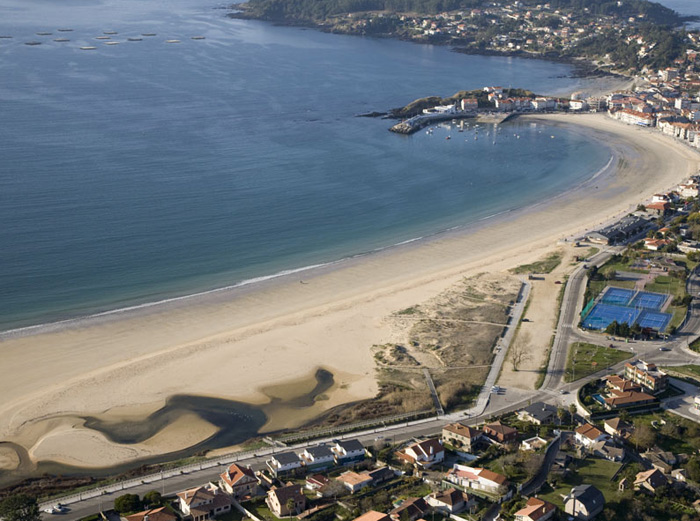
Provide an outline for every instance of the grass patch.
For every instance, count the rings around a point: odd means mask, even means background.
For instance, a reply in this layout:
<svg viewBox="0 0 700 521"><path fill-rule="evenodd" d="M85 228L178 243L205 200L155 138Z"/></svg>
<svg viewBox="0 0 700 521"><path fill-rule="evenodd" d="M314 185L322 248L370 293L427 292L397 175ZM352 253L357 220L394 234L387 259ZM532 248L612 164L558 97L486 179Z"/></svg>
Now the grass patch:
<svg viewBox="0 0 700 521"><path fill-rule="evenodd" d="M519 266L511 270L512 273L517 274L540 273L544 274L552 272L556 267L560 265L563 256L562 252L553 252L542 260L529 264Z"/></svg>
<svg viewBox="0 0 700 521"><path fill-rule="evenodd" d="M591 247L587 250L586 257L587 258L589 258L600 252L600 249L596 247Z"/></svg>
<svg viewBox="0 0 700 521"><path fill-rule="evenodd" d="M574 381L574 375L576 380L583 378L631 357L632 353L588 343L578 342L574 342L570 347L568 355L564 377L564 382L570 382ZM574 367L574 358L576 361Z"/></svg>
<svg viewBox="0 0 700 521"><path fill-rule="evenodd" d="M618 494L618 486L616 482L610 481L612 477L619 469L622 464L601 459L588 458L584 460L577 460L575 464L576 470L568 474L554 489L550 485L545 484L538 494L538 497L554 504L563 509L564 505L561 496L568 494L573 486L577 486L583 484L589 484L594 486L600 490L603 494L607 503L617 500ZM570 468L575 468L573 464Z"/></svg>

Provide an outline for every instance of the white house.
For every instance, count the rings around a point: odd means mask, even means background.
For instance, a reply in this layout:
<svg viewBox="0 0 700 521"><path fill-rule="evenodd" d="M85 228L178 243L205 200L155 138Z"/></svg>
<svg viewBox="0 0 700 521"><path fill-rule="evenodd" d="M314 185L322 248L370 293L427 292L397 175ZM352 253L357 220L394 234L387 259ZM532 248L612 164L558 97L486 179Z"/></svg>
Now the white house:
<svg viewBox="0 0 700 521"><path fill-rule="evenodd" d="M336 479L340 482L352 493L354 493L372 484L373 478L366 473L357 473L352 471L348 471L343 473Z"/></svg>
<svg viewBox="0 0 700 521"><path fill-rule="evenodd" d="M600 441L606 441L611 439L610 435L602 431L596 427L588 423L586 423L576 428L575 433L575 439L578 444L588 448Z"/></svg>
<svg viewBox="0 0 700 521"><path fill-rule="evenodd" d="M179 510L186 516L191 516L193 521L203 521L212 519L216 516L231 511L231 498L214 485L201 486L177 493Z"/></svg>
<svg viewBox="0 0 700 521"><path fill-rule="evenodd" d="M365 458L365 449L361 442L355 439L349 440L338 441L335 446L330 449L334 455L336 463L341 464L346 464L361 461Z"/></svg>
<svg viewBox="0 0 700 521"><path fill-rule="evenodd" d="M536 436L522 441L520 446L520 450L527 451L534 451L542 448L547 445L547 440L544 439L538 436Z"/></svg>
<svg viewBox="0 0 700 521"><path fill-rule="evenodd" d="M444 448L440 440L433 438L416 443L397 453L398 457L411 464L416 464L422 467L427 468L444 460Z"/></svg>
<svg viewBox="0 0 700 521"><path fill-rule="evenodd" d="M293 471L293 470L301 467L302 462L297 454L292 452L282 452L272 456L266 463L274 476L278 476L285 473Z"/></svg>
<svg viewBox="0 0 700 521"><path fill-rule="evenodd" d="M506 490L508 483L506 477L502 475L483 468L476 468L458 464L454 464L453 468L446 474L446 480L459 486L466 489L468 488L478 490L497 495L502 495Z"/></svg>
<svg viewBox="0 0 700 521"><path fill-rule="evenodd" d="M312 468L327 467L335 465L335 456L330 447L326 445L317 445L319 446L306 448L301 454L300 458L303 462L305 466Z"/></svg>

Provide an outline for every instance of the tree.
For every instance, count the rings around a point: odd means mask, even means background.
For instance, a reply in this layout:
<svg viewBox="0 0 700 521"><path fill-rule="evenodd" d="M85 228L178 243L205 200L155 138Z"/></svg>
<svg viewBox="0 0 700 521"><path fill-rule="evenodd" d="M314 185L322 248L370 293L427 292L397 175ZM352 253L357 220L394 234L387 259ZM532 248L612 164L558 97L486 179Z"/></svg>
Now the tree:
<svg viewBox="0 0 700 521"><path fill-rule="evenodd" d="M36 499L30 496L23 494L16 494L18 495L8 496L0 502L0 517L5 521L41 521L40 513Z"/></svg>
<svg viewBox="0 0 700 521"><path fill-rule="evenodd" d="M289 498L286 503L286 506L288 510L289 514L290 518L291 517L294 511L296 506L296 502L294 498Z"/></svg>
<svg viewBox="0 0 700 521"><path fill-rule="evenodd" d="M531 337L528 332L521 332L518 336L517 340L511 345L508 358L512 365L513 371L518 371L520 365L526 361L530 360L531 356L527 350Z"/></svg>
<svg viewBox="0 0 700 521"><path fill-rule="evenodd" d="M639 422L635 426L635 430L633 435L633 439L637 448L649 449L655 444L656 440L656 433L651 426L646 423Z"/></svg>
<svg viewBox="0 0 700 521"><path fill-rule="evenodd" d="M143 499L143 504L151 507L155 507L162 506L163 502L161 494L157 490L153 490L144 494Z"/></svg>
<svg viewBox="0 0 700 521"><path fill-rule="evenodd" d="M114 508L117 513L137 512L142 506L140 498L137 494L126 494L116 498L114 502Z"/></svg>

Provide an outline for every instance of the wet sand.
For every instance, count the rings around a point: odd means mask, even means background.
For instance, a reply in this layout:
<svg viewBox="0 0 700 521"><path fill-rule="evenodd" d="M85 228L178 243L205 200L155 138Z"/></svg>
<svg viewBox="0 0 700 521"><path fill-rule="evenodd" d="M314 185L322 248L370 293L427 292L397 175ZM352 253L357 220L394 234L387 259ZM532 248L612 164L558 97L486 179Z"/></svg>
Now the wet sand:
<svg viewBox="0 0 700 521"><path fill-rule="evenodd" d="M621 124L603 115L555 115L527 117L532 121L571 125L614 149L609 168L565 194L532 207L493 218L467 230L460 230L372 255L252 286L110 315L6 336L2 343L3 362L0 366L0 441L12 441L26 448L35 460L58 459L80 465L111 464L140 457L129 450L148 450L150 454L173 452L210 434L208 425L173 421L163 432L134 444L116 443L75 419L94 416L111 423L143 418L163 407L172 395L215 397L264 406L274 401L264 388L301 380L322 367L333 373L334 382L321 399L303 405L272 408L265 429L297 426L336 405L374 396L377 390L371 346L392 341L392 329L385 316L433 297L463 277L486 271L500 271L539 259L564 239L628 211L654 193L670 188L698 170L699 153L665 136ZM300 387L314 389L308 382Z"/></svg>

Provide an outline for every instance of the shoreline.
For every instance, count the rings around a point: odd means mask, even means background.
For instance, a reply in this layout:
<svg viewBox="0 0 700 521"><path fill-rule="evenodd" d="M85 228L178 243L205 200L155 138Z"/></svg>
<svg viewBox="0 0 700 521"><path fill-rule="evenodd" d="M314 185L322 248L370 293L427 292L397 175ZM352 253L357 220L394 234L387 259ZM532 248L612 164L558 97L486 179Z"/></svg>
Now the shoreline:
<svg viewBox="0 0 700 521"><path fill-rule="evenodd" d="M514 207L454 226L370 250L362 251L334 260L283 270L273 273L242 280L236 283L204 290L126 306L58 320L0 330L0 342L31 336L55 333L69 330L95 326L142 316L170 311L184 306L216 303L222 300L227 301L267 287L273 287L278 283L305 281L305 277L312 278L340 269L346 268L371 257L398 252L405 248L417 247L435 240L477 230L504 219L517 218L518 214L535 209L544 203L538 203L530 205ZM564 196L580 188L599 175L610 166L610 160L602 169L589 178L585 179L566 191L554 195L550 200ZM513 114L508 121L514 121L521 117L536 120L539 114ZM542 121L552 126L559 125L545 117ZM561 113L567 117L572 115Z"/></svg>
<svg viewBox="0 0 700 521"><path fill-rule="evenodd" d="M308 284L299 285L298 272L249 286L237 292L217 292L207 301L188 301L186 306L171 304L159 309L134 309L134 316L121 315L54 331L35 332L4 339L4 363L0 371L0 386L6 399L0 407L0 440L17 443L33 454L52 453L41 441L49 439L69 457L81 450L76 432L92 432L75 423L66 429L66 419L97 414L115 423L135 415L118 410L127 404L142 416L154 411L175 393L216 397L263 405L271 402L261 389L299 379L315 367L328 367L338 382L323 401L293 413L278 411L279 417L290 416L298 425L335 406L375 395L377 386L370 346L397 339L384 318L392 313L430 298L464 277L484 271L500 271L537 259L562 241L624 213L656 192L668 188L698 170L700 154L666 136L639 131L602 115L557 115L522 115L528 121L563 124L609 143L614 155L603 169L569 190L542 203L488 217L470 225L374 253L362 255L304 272ZM85 459L121 454L124 446L96 438ZM173 427L169 442L150 439L149 451L167 453L168 444L182 439ZM27 357L43 362L28 370Z"/></svg>

